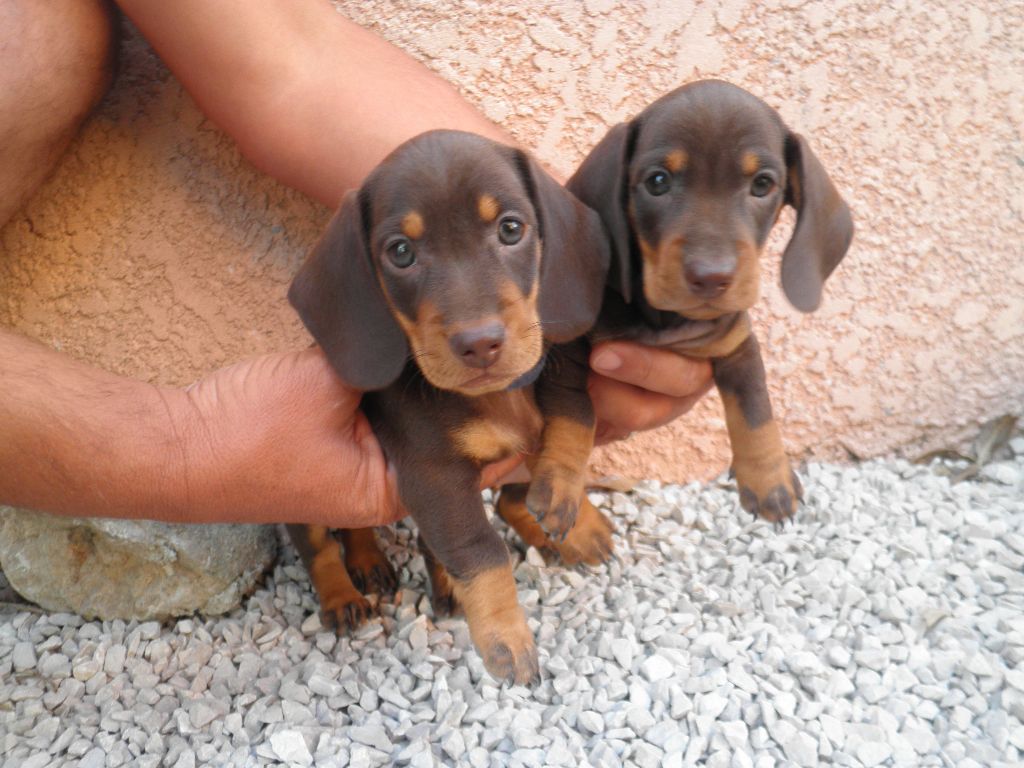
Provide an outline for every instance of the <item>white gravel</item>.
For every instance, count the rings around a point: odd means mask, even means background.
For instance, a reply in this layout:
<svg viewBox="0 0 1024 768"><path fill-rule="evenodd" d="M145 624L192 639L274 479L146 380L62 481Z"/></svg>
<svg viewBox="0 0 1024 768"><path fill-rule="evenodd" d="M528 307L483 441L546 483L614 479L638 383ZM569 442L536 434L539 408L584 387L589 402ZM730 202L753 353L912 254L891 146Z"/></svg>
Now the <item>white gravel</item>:
<svg viewBox="0 0 1024 768"><path fill-rule="evenodd" d="M289 549L266 583L241 609L226 617L159 623L87 622L76 616L7 607L0 615L0 762L5 768L246 765L343 766L683 766L701 763L714 768L785 766L1017 766L1024 756L1024 446L1018 444L1016 458L988 466L978 479L951 486L935 467L875 462L856 467L812 465L802 473L808 498L795 524L780 529L747 519L728 485L641 486L632 494L593 495L618 523L617 559L602 568L574 570L544 566L536 552L516 552L519 592L539 645L544 681L534 689L500 686L486 675L462 620L433 622L424 590L425 569L404 525L386 534L390 556L401 572L402 591L377 619L348 639L321 630L307 576Z"/></svg>

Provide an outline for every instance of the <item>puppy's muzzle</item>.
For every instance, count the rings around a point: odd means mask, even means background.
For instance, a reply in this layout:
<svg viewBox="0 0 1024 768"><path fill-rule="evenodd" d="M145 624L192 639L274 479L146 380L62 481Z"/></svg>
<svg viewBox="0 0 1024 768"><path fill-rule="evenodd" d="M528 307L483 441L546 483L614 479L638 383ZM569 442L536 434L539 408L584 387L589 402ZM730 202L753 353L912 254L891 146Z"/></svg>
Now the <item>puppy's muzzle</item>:
<svg viewBox="0 0 1024 768"><path fill-rule="evenodd" d="M481 369L485 369L497 362L500 357L505 341L505 327L499 322L490 322L462 330L450 336L448 340L451 349L456 357L469 367Z"/></svg>

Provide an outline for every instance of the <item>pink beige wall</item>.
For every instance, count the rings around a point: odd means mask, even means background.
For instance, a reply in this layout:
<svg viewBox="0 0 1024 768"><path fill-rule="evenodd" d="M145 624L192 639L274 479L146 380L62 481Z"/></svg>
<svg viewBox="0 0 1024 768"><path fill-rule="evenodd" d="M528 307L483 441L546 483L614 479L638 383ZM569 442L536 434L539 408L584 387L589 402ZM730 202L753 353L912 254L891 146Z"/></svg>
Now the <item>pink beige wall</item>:
<svg viewBox="0 0 1024 768"><path fill-rule="evenodd" d="M766 259L764 297L756 313L777 411L793 456L838 459L964 444L979 422L1024 406L1024 4L1002 2L872 2L777 0L705 2L606 0L548 3L489 0L461 3L343 0L341 10L396 43L449 80L553 168L567 174L604 132L661 93L692 78L716 76L744 86L778 108L791 127L806 135L854 209L859 233L818 314L803 317L787 305L777 286L777 263ZM143 43L130 35L116 86L51 180L22 214L0 232L0 322L112 371L179 385L238 358L309 343L283 297L289 279L329 213L255 172L191 101ZM716 473L728 460L718 400L710 397L678 423L600 453L597 470L679 480ZM768 248L776 256L785 242L791 219L785 218Z"/></svg>

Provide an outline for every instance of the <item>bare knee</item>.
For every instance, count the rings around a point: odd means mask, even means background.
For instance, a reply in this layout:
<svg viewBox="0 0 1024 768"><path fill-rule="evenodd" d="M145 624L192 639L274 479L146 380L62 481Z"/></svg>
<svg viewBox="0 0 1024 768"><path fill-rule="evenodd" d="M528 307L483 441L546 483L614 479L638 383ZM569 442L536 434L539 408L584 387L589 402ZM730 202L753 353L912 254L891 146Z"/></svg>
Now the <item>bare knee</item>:
<svg viewBox="0 0 1024 768"><path fill-rule="evenodd" d="M22 206L49 175L85 118L102 97L109 85L112 69L112 16L107 0L0 0L0 28L4 29L4 43L0 47L0 227Z"/></svg>

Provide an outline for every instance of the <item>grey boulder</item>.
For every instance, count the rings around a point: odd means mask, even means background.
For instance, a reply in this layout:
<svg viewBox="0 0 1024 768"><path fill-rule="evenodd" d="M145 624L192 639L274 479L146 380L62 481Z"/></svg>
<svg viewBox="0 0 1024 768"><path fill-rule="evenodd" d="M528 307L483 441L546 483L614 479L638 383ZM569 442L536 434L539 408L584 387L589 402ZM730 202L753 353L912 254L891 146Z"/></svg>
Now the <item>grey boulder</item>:
<svg viewBox="0 0 1024 768"><path fill-rule="evenodd" d="M233 609L252 589L276 556L278 536L273 526L243 525L185 525L129 520L67 518L0 506L0 567L12 587L25 598L50 611L73 612L91 619L161 619L194 613L221 614Z"/></svg>

